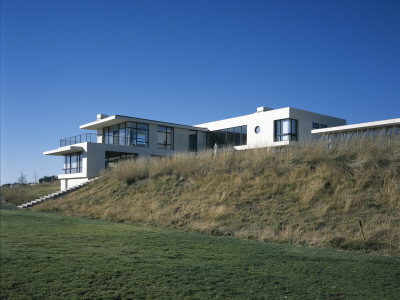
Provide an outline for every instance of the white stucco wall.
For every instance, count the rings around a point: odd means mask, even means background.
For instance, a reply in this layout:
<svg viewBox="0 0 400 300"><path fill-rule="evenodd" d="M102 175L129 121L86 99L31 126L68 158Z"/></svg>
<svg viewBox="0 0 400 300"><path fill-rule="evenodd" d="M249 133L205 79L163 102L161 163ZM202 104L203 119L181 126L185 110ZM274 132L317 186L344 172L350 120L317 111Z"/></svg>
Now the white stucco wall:
<svg viewBox="0 0 400 300"><path fill-rule="evenodd" d="M299 141L306 142L314 138L318 138L311 135L312 126L312 122L326 125L330 127L345 125L347 120L337 118L315 113L293 108L290 108L290 118L298 120Z"/></svg>
<svg viewBox="0 0 400 300"><path fill-rule="evenodd" d="M89 180L88 178L69 178L67 179L62 179L60 180L61 184L61 190L64 190L83 183Z"/></svg>

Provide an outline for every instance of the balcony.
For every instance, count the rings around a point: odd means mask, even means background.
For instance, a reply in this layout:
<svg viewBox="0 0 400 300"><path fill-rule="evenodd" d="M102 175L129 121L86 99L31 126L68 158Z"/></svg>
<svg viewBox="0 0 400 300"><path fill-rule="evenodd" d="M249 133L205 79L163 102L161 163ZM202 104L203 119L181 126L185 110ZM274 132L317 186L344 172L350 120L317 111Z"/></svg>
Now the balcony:
<svg viewBox="0 0 400 300"><path fill-rule="evenodd" d="M88 133L84 134L78 135L71 137L70 137L63 139L60 140L60 147L62 147L86 142L97 143L97 135L92 133Z"/></svg>

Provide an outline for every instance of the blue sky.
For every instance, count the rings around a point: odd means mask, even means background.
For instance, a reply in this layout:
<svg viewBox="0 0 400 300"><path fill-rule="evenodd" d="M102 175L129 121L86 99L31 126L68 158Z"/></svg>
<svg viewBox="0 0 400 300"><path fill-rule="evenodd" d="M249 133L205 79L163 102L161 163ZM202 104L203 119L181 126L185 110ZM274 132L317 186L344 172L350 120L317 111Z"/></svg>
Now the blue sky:
<svg viewBox="0 0 400 300"><path fill-rule="evenodd" d="M60 139L85 132L79 129L79 125L93 121L98 113L126 115L185 124L195 124L252 113L260 106L279 108L289 106L347 119L348 124L400 117L400 0L359 1L243 1L193 1L55 0L1 0L1 183L15 182L22 171L31 182L36 171L39 177L61 173L62 159L58 157L44 157L42 152L57 148Z"/></svg>

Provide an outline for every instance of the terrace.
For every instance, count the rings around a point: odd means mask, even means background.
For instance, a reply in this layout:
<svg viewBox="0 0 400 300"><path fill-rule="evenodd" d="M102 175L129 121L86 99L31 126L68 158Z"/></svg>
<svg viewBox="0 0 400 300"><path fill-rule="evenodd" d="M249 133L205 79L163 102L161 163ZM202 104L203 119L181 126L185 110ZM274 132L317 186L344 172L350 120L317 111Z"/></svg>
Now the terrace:
<svg viewBox="0 0 400 300"><path fill-rule="evenodd" d="M97 135L92 133L84 133L86 134L82 134L66 138L60 140L60 147L63 147L80 143L89 142L93 143L97 143Z"/></svg>

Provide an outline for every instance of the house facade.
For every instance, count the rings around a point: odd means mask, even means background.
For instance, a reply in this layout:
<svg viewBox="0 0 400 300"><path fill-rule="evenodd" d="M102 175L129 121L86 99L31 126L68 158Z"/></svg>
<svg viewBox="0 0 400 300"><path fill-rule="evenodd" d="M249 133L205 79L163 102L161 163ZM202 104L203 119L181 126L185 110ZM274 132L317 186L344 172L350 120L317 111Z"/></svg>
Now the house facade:
<svg viewBox="0 0 400 300"><path fill-rule="evenodd" d="M308 140L312 138L311 132L313 128L327 128L346 125L346 120L289 107L278 109L272 109L265 107L259 107L255 113L238 117L190 126L118 115L110 116L99 114L96 121L79 126L82 129L91 130L95 133L87 133L60 140L60 144L57 149L44 152L45 155L64 156L63 174L57 175L61 182L61 190L80 184L92 178L99 176L100 171L112 166L119 160L144 157L168 156L178 152L196 152L214 148L215 144L219 148L229 148L237 150L290 145Z"/></svg>

